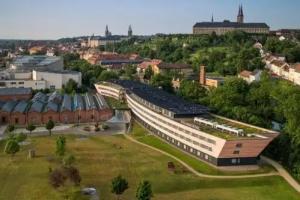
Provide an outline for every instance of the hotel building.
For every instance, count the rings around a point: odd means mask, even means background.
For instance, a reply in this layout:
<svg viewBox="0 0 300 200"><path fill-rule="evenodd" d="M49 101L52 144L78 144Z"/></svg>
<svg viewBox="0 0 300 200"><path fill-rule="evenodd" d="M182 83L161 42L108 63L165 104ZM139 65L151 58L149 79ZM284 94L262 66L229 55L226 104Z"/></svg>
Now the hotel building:
<svg viewBox="0 0 300 200"><path fill-rule="evenodd" d="M227 119L211 115L206 107L185 101L178 97L167 93L163 91L138 82L125 80L115 80L107 82L101 82L95 85L99 94L120 100L126 101L135 119L152 133L172 145L200 159L217 166L253 165L256 164L260 154L265 148L279 133Z"/></svg>

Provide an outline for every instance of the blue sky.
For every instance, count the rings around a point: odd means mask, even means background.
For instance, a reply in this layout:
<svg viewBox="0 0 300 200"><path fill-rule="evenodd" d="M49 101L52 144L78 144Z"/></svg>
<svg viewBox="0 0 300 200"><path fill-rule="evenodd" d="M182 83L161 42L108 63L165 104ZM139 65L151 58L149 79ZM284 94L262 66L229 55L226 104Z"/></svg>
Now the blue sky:
<svg viewBox="0 0 300 200"><path fill-rule="evenodd" d="M240 2L244 5L245 22L265 22L271 26L271 29L286 28L300 28L300 0L0 0L0 38L11 39L55 39L63 37L68 37L84 35L99 34L103 35L106 23L108 24L111 32L114 34L126 34L130 23L135 34L174 33L191 33L193 25L199 21L209 21L213 12L215 21L223 21L224 19L235 20Z"/></svg>

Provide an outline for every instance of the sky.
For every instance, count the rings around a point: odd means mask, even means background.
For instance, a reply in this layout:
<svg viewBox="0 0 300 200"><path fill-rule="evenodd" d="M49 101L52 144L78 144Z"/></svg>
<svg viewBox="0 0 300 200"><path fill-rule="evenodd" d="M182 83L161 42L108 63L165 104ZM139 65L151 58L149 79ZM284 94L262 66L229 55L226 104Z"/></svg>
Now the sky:
<svg viewBox="0 0 300 200"><path fill-rule="evenodd" d="M213 13L215 21L222 21L225 19L236 21L238 6L242 3L244 8L245 22L266 22L273 30L281 28L300 28L300 0L0 0L0 39L56 39L64 37L70 37L88 35L103 35L105 30L105 26L108 25L110 30L113 34L127 34L128 26L132 25L134 34L143 35L148 35L158 33L191 33L193 25L197 22L206 21L210 21Z"/></svg>

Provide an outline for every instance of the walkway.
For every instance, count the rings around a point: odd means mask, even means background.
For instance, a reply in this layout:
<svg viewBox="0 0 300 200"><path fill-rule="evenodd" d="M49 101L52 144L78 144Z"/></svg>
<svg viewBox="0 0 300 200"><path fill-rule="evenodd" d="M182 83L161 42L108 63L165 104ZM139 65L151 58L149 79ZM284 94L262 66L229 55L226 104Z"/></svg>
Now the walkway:
<svg viewBox="0 0 300 200"><path fill-rule="evenodd" d="M260 174L244 175L210 175L201 173L197 171L193 168L187 164L183 161L172 155L166 152L149 145L143 143L138 141L132 137L126 134L125 133L125 138L126 138L131 141L140 145L150 148L155 151L159 152L167 156L172 158L177 161L194 174L200 177L206 178L225 179L251 178L258 177L263 177L270 176L281 175L277 172L273 172Z"/></svg>
<svg viewBox="0 0 300 200"><path fill-rule="evenodd" d="M172 158L177 161L194 174L199 177L205 178L222 179L233 179L254 178L260 177L277 176L282 176L294 189L300 193L300 186L280 164L266 157L262 156L261 155L262 160L263 160L274 167L278 172L273 172L260 174L242 175L210 175L201 173L197 171L183 161L172 155L166 152L149 145L143 143L138 141L132 137L126 134L125 133L125 138L137 144L144 146L153 150L161 153L167 156Z"/></svg>
<svg viewBox="0 0 300 200"><path fill-rule="evenodd" d="M300 193L300 186L298 182L288 173L284 167L277 162L271 159L264 156L261 156L261 159L273 166L286 181L296 190Z"/></svg>

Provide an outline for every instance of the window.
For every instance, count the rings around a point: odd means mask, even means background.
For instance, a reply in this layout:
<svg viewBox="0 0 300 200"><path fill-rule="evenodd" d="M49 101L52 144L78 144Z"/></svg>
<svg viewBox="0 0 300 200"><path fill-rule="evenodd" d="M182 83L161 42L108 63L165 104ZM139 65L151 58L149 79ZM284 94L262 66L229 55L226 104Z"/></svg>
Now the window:
<svg viewBox="0 0 300 200"><path fill-rule="evenodd" d="M238 150L236 150L232 153L235 154L239 154L241 152Z"/></svg>
<svg viewBox="0 0 300 200"><path fill-rule="evenodd" d="M17 83L15 82L11 82L11 85L15 85Z"/></svg>
<svg viewBox="0 0 300 200"><path fill-rule="evenodd" d="M24 82L18 82L18 84L24 84Z"/></svg>
<svg viewBox="0 0 300 200"><path fill-rule="evenodd" d="M17 118L15 118L15 124L18 124L19 123L19 119Z"/></svg>
<svg viewBox="0 0 300 200"><path fill-rule="evenodd" d="M236 146L237 148L241 148L242 147L242 143L237 143Z"/></svg>
<svg viewBox="0 0 300 200"><path fill-rule="evenodd" d="M55 86L54 85L50 85L50 89L53 90L55 89Z"/></svg>
<svg viewBox="0 0 300 200"><path fill-rule="evenodd" d="M237 159L233 159L231 160L232 164L236 164L237 163Z"/></svg>

